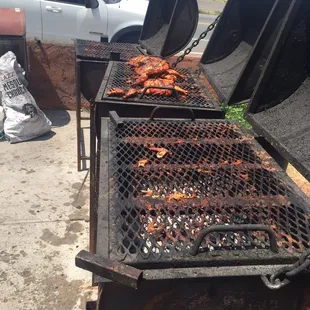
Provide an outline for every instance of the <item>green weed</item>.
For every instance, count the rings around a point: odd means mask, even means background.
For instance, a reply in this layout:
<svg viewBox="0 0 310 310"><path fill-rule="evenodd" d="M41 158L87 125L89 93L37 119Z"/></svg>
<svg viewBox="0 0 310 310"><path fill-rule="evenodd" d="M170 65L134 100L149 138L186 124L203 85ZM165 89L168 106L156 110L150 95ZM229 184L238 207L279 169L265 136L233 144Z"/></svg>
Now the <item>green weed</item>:
<svg viewBox="0 0 310 310"><path fill-rule="evenodd" d="M247 103L242 103L244 104L237 105L225 106L224 108L226 112L226 119L239 122L241 126L247 129L251 129L252 127L244 118L244 113L247 107Z"/></svg>

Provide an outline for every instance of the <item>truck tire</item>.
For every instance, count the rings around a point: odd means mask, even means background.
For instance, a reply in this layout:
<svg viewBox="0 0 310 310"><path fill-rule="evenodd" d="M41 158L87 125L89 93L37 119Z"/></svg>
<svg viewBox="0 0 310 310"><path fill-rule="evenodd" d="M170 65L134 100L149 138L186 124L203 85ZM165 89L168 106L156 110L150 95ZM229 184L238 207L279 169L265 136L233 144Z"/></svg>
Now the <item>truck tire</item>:
<svg viewBox="0 0 310 310"><path fill-rule="evenodd" d="M140 37L140 32L130 32L128 33L123 35L116 41L119 43L126 43L137 44Z"/></svg>

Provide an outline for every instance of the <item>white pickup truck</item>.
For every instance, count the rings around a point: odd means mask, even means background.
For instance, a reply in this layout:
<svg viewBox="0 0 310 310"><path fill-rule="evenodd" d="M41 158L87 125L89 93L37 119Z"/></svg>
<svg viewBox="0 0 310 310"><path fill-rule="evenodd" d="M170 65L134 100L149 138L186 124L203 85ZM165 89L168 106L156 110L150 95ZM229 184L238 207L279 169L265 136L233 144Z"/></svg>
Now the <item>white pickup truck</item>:
<svg viewBox="0 0 310 310"><path fill-rule="evenodd" d="M100 41L101 37L106 37L112 42L137 43L142 27L148 4L148 0L0 0L0 7L5 8L21 8L25 10L26 14L26 23L27 39L34 39L39 40L45 43L70 44L77 38L87 40Z"/></svg>

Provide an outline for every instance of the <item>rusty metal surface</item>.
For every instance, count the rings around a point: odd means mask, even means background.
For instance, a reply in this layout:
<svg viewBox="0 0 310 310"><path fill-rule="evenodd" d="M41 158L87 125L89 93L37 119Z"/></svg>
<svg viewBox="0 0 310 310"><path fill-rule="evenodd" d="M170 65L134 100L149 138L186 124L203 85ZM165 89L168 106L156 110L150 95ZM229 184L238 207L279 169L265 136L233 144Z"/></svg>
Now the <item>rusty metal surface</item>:
<svg viewBox="0 0 310 310"><path fill-rule="evenodd" d="M22 9L4 9L0 8L0 35L25 36L26 32L26 24L24 10Z"/></svg>
<svg viewBox="0 0 310 310"><path fill-rule="evenodd" d="M85 59L102 60L113 60L126 61L132 58L142 54L137 45L133 44L125 43L115 43L101 42L97 42L86 40L77 39L75 42L75 49L77 58ZM118 57L118 59L114 59L114 57Z"/></svg>
<svg viewBox="0 0 310 310"><path fill-rule="evenodd" d="M134 288L138 288L138 286L142 277L142 271L126 265L117 262L113 262L105 258L98 255L93 254L82 249L76 256L75 261L76 266L78 267L94 273L103 277L111 280L125 285Z"/></svg>
<svg viewBox="0 0 310 310"><path fill-rule="evenodd" d="M248 265L258 263L272 264L293 262L309 245L309 201L299 192L297 188L253 138L245 135L237 125L226 121L154 121L124 120L122 128L116 129L110 121L102 147L108 157L100 157L104 161L108 159L108 171L101 171L101 177L105 174L109 188L109 196L105 195L106 223L99 223L100 229L110 226L110 230L106 229L105 235L111 237L105 243L109 250L110 259L122 261L145 268L156 268L223 265L232 264ZM270 239L265 231L248 232L227 232L211 234L205 238L196 257L190 255L190 249L202 230L215 225L247 225L250 224L266 225L274 231L279 249L278 255L270 250ZM105 183L105 179L101 178L101 184Z"/></svg>

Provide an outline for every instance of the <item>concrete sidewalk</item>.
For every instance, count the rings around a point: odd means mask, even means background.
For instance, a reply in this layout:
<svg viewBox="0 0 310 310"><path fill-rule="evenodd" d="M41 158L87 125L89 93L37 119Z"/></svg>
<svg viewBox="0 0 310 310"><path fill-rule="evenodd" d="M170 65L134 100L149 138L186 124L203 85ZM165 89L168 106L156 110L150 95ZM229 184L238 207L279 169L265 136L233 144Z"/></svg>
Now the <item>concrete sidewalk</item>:
<svg viewBox="0 0 310 310"><path fill-rule="evenodd" d="M75 267L74 256L82 249L87 249L89 236L88 232L89 196L89 189L88 176L86 172L76 172L76 139L75 112L57 111L51 111L46 114L52 121L54 125L52 133L32 141L11 145L5 141L0 141L0 173L1 177L0 194L0 310L50 310L54 309L61 310L85 309L85 299L93 294L91 286L91 274Z"/></svg>

